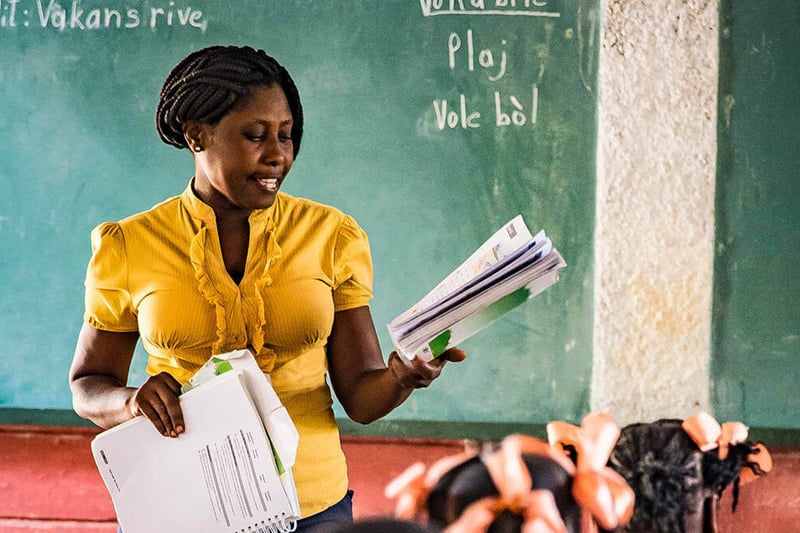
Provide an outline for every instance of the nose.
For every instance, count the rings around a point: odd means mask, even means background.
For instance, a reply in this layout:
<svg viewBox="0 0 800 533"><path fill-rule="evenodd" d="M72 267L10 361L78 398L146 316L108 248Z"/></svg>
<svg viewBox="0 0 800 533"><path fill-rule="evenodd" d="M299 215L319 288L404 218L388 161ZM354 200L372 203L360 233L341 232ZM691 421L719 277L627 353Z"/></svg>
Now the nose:
<svg viewBox="0 0 800 533"><path fill-rule="evenodd" d="M261 160L265 164L273 166L281 166L286 164L288 155L288 152L279 135L275 133L266 136L262 146Z"/></svg>

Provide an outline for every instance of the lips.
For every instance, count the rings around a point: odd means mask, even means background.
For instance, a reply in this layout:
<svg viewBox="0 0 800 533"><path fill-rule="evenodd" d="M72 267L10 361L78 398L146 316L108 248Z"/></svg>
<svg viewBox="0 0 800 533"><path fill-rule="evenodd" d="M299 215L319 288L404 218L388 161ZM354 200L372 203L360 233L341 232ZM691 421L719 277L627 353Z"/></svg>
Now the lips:
<svg viewBox="0 0 800 533"><path fill-rule="evenodd" d="M269 192L273 192L277 191L280 183L280 179L275 177L256 177L255 180L262 189Z"/></svg>

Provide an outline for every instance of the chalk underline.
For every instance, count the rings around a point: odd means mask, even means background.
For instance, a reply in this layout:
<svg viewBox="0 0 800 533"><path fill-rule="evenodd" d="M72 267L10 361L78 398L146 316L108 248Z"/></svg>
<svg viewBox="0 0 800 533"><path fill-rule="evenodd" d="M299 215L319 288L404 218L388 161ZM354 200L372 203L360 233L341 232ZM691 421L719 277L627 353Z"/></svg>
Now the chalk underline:
<svg viewBox="0 0 800 533"><path fill-rule="evenodd" d="M444 10L439 11L423 13L423 16L428 17L442 15L492 15L515 16L526 16L547 17L556 18L560 17L560 13L556 12L526 11L485 10Z"/></svg>

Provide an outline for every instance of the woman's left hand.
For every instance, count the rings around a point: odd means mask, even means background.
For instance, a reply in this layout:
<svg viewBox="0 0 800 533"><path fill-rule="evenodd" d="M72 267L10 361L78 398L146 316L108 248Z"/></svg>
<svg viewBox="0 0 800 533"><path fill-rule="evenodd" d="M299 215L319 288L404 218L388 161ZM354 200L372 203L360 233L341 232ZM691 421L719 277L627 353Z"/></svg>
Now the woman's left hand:
<svg viewBox="0 0 800 533"><path fill-rule="evenodd" d="M438 357L430 361L426 361L417 356L410 360L401 356L396 352L391 353L388 360L388 364L394 377L403 388L427 388L441 373L442 368L447 361L458 362L463 361L466 357L466 352L454 347L447 350Z"/></svg>

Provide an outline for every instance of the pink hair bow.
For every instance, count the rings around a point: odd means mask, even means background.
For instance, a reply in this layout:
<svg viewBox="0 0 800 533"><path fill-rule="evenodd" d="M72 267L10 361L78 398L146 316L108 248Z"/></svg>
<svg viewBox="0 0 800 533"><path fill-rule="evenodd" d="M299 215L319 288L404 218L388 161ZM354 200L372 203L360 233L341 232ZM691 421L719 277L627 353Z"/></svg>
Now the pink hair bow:
<svg viewBox="0 0 800 533"><path fill-rule="evenodd" d="M627 523L633 515L635 497L633 491L622 476L610 468L606 466L611 452L616 444L620 431L609 413L600 413L588 414L582 421L581 426L576 426L563 421L552 422L547 425L548 441L553 448L566 452L567 446L573 446L577 454L577 465L573 487L573 496L582 507L589 510L597 523L604 529L612 530Z"/></svg>
<svg viewBox="0 0 800 533"><path fill-rule="evenodd" d="M742 422L726 422L721 424L710 414L702 411L683 421L682 426L684 430L695 443L701 451L706 452L718 448L718 455L721 460L725 460L729 453L730 446L747 442L748 436L748 428ZM758 465L762 473L771 472L773 465L771 455L763 444L759 443L753 447L756 451L748 455L747 460ZM742 470L740 477L740 485L753 480L757 476L750 470Z"/></svg>
<svg viewBox="0 0 800 533"><path fill-rule="evenodd" d="M445 529L445 533L481 533L486 531L490 525L503 511L507 510L523 517L522 533L567 533L566 528L552 493L547 490L531 490L531 476L522 458L523 454L539 455L555 460L571 475L574 471L574 465L564 456L556 453L545 443L533 437L521 435L511 435L504 439L499 450L484 460L491 477L500 494L496 497L482 499L468 506L459 518Z"/></svg>
<svg viewBox="0 0 800 533"><path fill-rule="evenodd" d="M457 520L444 529L444 533L485 533L494 520L505 510L522 514L524 522L521 528L521 533L567 533L566 527L562 519L554 497L550 491L541 489L530 491L518 502L523 507L511 509L502 497L490 498L484 498L468 506Z"/></svg>
<svg viewBox="0 0 800 533"><path fill-rule="evenodd" d="M748 429L742 422L727 422L721 425L715 418L705 412L700 412L682 421L682 427L697 445L701 451L706 452L718 448L719 457L723 460L727 458L730 445L746 442L748 435Z"/></svg>
<svg viewBox="0 0 800 533"><path fill-rule="evenodd" d="M475 456L477 452L468 450L456 455L445 457L435 462L427 469L422 462L414 463L386 486L384 492L385 496L390 499L397 498L394 514L397 518L410 520L418 517L423 511L429 492L443 474L460 464Z"/></svg>

